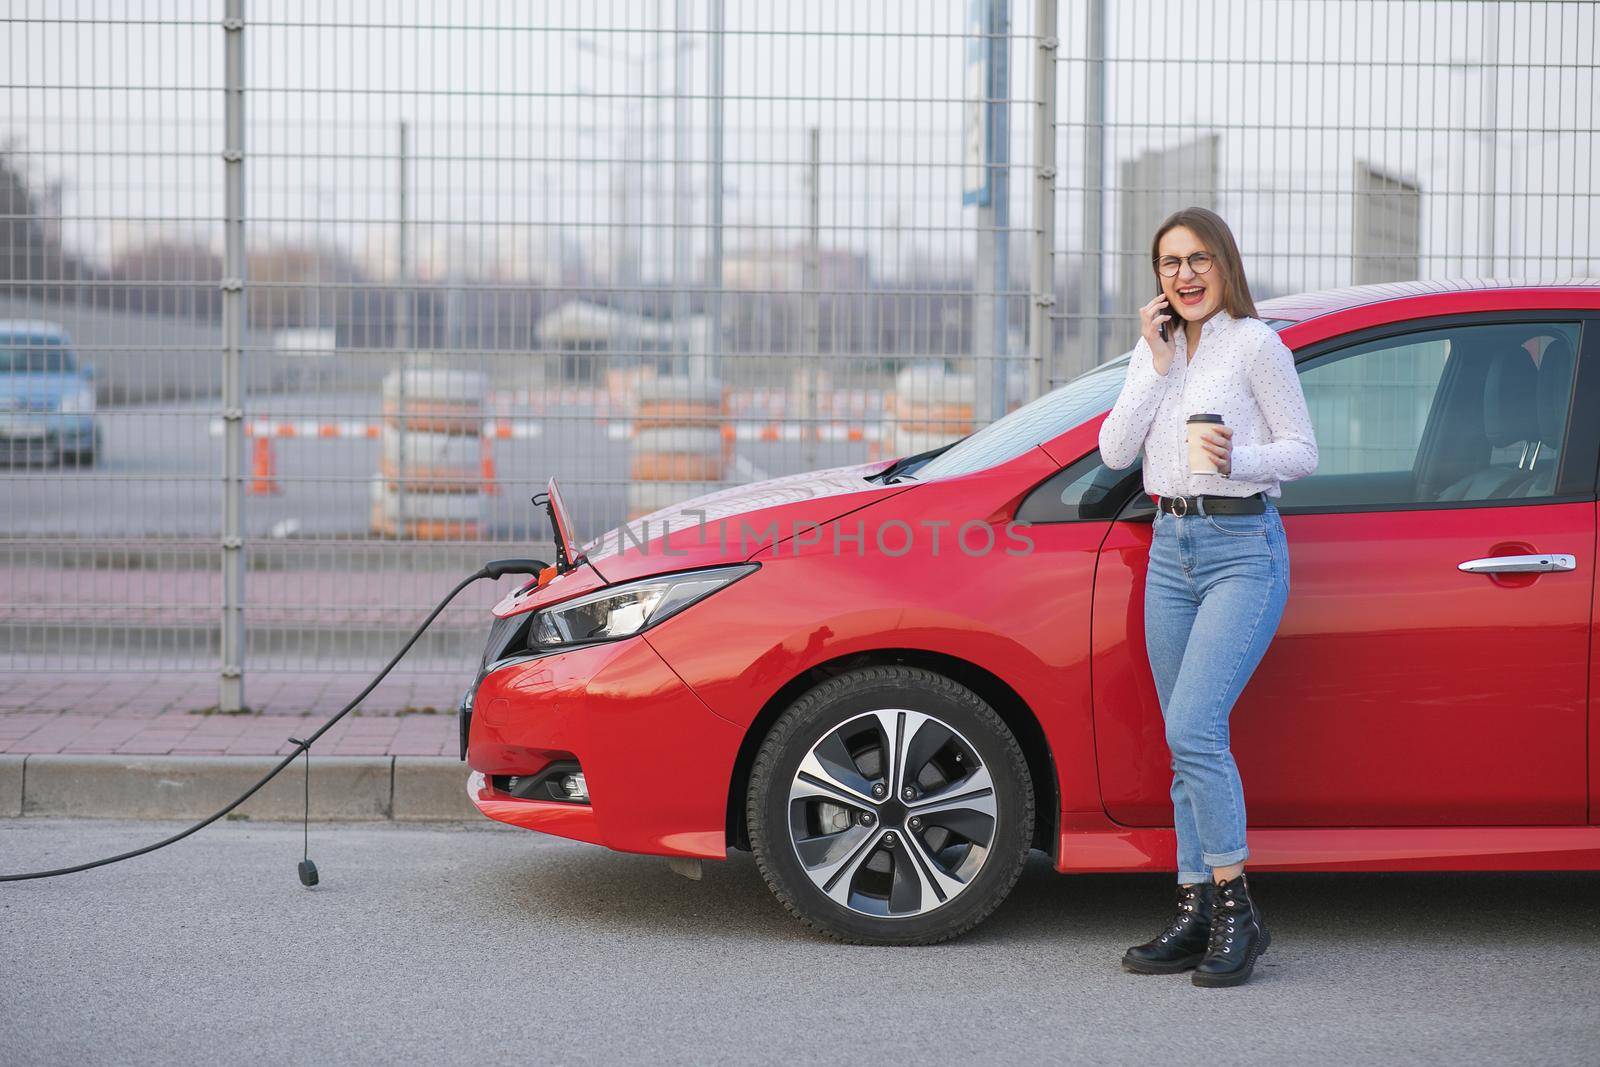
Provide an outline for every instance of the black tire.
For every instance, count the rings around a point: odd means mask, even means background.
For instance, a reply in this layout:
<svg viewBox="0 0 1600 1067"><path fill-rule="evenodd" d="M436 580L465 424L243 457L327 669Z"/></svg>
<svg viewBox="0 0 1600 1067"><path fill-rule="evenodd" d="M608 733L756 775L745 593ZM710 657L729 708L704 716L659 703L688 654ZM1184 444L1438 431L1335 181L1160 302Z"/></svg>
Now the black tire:
<svg viewBox="0 0 1600 1067"><path fill-rule="evenodd" d="M960 936L987 918L1005 900L1021 873L1031 848L1036 798L1025 758L1014 735L991 706L965 686L930 670L897 664L854 669L818 684L795 701L772 726L754 761L746 801L746 820L752 851L767 885L787 909L811 929L850 944L930 945ZM857 804L860 813L843 816L845 830L822 829L803 843L814 846L831 833L861 835L859 848L849 843L833 853L864 855L847 885L833 884L855 907L838 902L809 874L796 842L797 823L817 800L791 800L791 787L800 788L801 764L844 731L873 729L863 715L883 711L901 726L909 753L951 735L924 765L919 754L904 761L923 774L913 786L936 782L916 803L954 809L979 776L969 769L943 786L938 766L960 766L960 752L972 750L993 789L984 798L993 811L987 845L980 849L934 824L940 816L929 813L915 842L900 838L911 833L917 807ZM899 862L918 863L905 878L921 873L919 901L930 902L924 911L873 915L862 908L894 909L887 888L880 899L854 890L859 873L885 887L902 877ZM939 841L939 856L965 856L977 867L966 881L954 877L942 886L963 885L947 897L932 886L942 881L927 866ZM871 748L845 767L861 773L860 781L884 785L886 775L874 779ZM930 731L931 743L917 743L924 720L885 711L904 708L930 718L944 732ZM824 798L822 806L842 813L853 810ZM965 811L960 816L968 826L983 824ZM914 719L913 734L904 735L905 724ZM890 844L873 846L872 833ZM874 864L888 868L888 873L873 873Z"/></svg>
<svg viewBox="0 0 1600 1067"><path fill-rule="evenodd" d="M69 454L65 454L62 458L63 463L76 467L87 468L94 466L102 449L102 433L98 425L93 432L89 447Z"/></svg>

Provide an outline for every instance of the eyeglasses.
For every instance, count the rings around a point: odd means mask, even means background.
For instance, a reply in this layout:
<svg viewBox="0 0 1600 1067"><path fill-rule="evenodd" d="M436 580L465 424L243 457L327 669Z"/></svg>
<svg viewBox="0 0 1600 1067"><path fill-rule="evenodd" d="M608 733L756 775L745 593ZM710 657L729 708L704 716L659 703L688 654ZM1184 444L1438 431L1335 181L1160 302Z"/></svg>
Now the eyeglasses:
<svg viewBox="0 0 1600 1067"><path fill-rule="evenodd" d="M1176 277L1179 273L1181 264L1186 260L1194 274L1203 274L1209 271L1214 259L1208 252L1198 251L1186 257L1166 256L1158 258L1155 265L1159 273L1166 277Z"/></svg>

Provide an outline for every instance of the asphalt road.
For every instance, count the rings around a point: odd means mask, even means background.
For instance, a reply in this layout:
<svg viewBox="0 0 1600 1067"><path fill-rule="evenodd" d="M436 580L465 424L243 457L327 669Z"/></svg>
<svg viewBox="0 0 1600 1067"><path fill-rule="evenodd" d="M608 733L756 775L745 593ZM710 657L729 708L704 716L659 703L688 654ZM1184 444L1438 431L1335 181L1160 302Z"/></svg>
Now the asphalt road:
<svg viewBox="0 0 1600 1067"><path fill-rule="evenodd" d="M299 829L232 822L130 864L51 881L0 885L0 957L7 973L0 1002L0 1045L6 1063L158 1063L218 1057L225 1062L489 1062L542 1063L955 1062L1594 1063L1600 1028L1600 877L1593 875L1258 875L1254 887L1275 937L1251 984L1231 991L1193 988L1186 977L1133 976L1118 968L1121 951L1164 921L1170 894L1165 876L1058 876L1038 857L1000 913L964 939L942 946L902 950L840 946L805 932L768 894L747 854L707 868L700 883L675 876L662 863L503 828L312 827L312 849L324 882L309 892L296 882ZM162 824L0 820L0 864L8 871L81 860L157 838Z"/></svg>

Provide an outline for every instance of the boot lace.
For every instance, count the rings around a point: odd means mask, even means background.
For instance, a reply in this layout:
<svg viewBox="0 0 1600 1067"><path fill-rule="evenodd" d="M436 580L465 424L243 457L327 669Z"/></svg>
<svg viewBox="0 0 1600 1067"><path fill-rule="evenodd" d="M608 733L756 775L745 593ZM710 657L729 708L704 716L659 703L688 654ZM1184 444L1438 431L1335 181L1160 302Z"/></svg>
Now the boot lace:
<svg viewBox="0 0 1600 1067"><path fill-rule="evenodd" d="M1197 886L1193 887L1180 887L1177 894L1178 901L1176 914L1165 931L1159 937L1159 941L1164 942L1181 934L1191 920L1200 921L1198 902L1201 887Z"/></svg>
<svg viewBox="0 0 1600 1067"><path fill-rule="evenodd" d="M1214 908L1208 943L1208 954L1215 955L1232 956L1239 933L1247 924L1243 920L1250 914L1249 906L1242 906L1238 898L1229 893L1219 892Z"/></svg>

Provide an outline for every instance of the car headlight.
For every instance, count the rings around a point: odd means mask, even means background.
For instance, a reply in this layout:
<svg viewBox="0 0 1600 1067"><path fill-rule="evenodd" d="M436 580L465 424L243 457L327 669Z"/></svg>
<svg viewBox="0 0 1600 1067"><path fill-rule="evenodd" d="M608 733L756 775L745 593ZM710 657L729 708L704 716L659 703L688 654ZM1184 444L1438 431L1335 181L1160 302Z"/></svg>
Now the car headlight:
<svg viewBox="0 0 1600 1067"><path fill-rule="evenodd" d="M60 402L59 411L63 414L91 414L95 411L96 401L94 389L90 386L83 386L75 390L65 393Z"/></svg>
<svg viewBox="0 0 1600 1067"><path fill-rule="evenodd" d="M759 568L759 564L749 563L642 579L590 593L536 612L529 630L527 645L530 651L614 639L636 635Z"/></svg>

